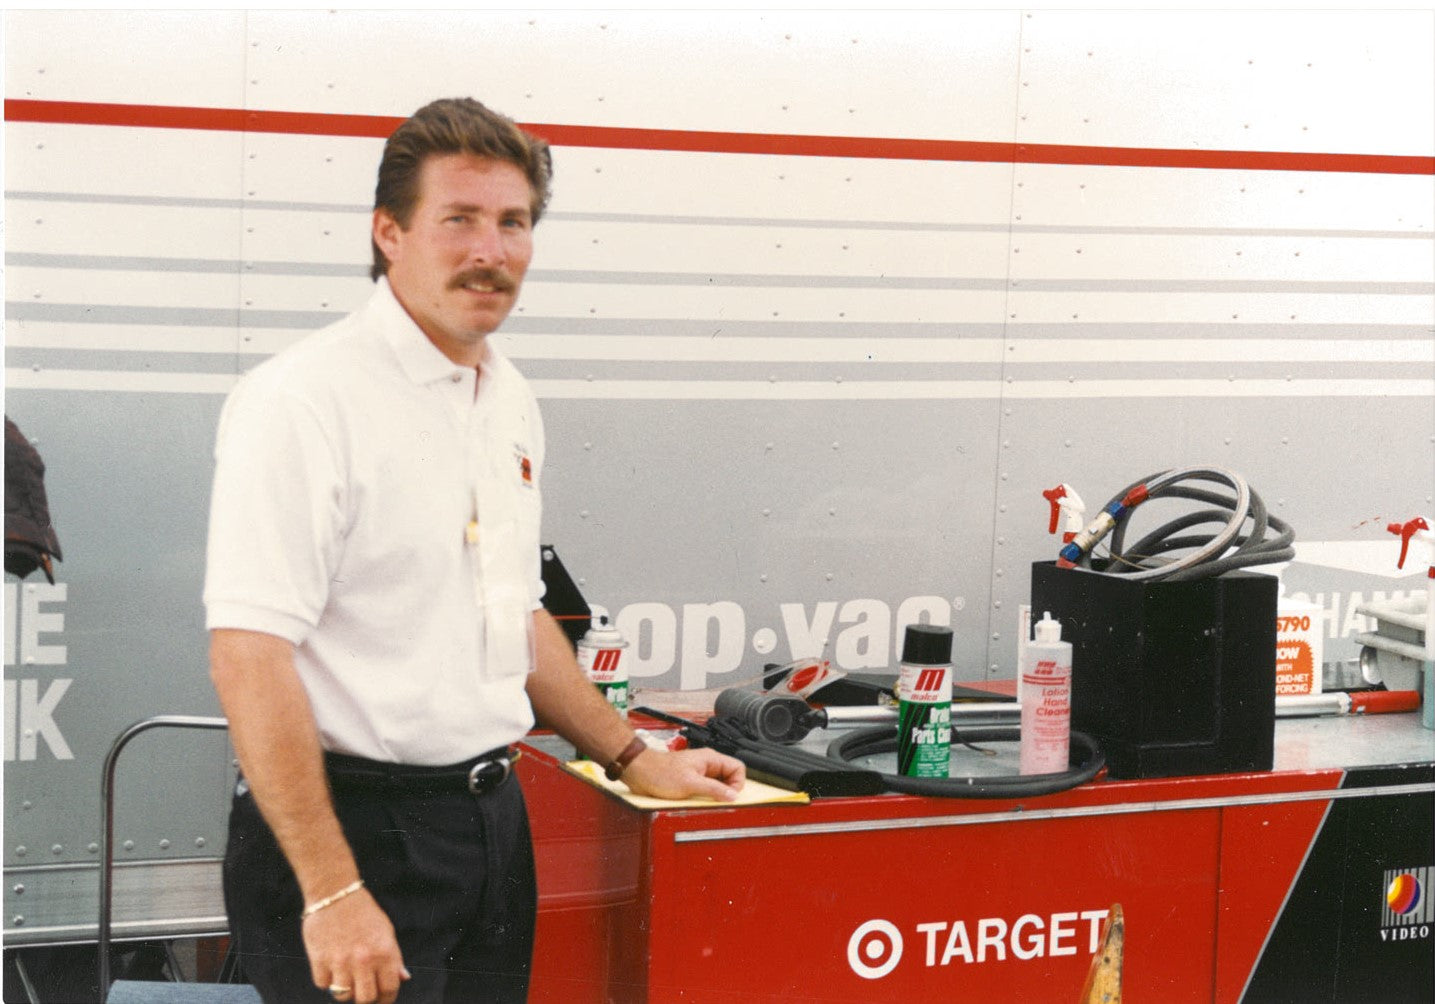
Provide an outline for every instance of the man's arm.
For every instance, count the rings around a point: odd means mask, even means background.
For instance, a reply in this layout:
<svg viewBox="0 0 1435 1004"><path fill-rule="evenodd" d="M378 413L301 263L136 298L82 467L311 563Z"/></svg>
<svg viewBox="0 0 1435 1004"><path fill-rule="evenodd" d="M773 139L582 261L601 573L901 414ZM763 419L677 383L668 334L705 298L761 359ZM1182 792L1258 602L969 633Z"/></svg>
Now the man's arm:
<svg viewBox="0 0 1435 1004"><path fill-rule="evenodd" d="M563 630L545 609L533 613L537 664L527 683L527 691L539 723L553 729L599 763L609 763L629 745L635 734L580 670ZM744 783L745 769L742 762L709 749L695 749L672 753L647 748L628 764L622 779L634 792L671 799L703 794L721 800L733 800Z"/></svg>
<svg viewBox="0 0 1435 1004"><path fill-rule="evenodd" d="M294 667L292 643L275 635L219 628L211 633L211 673L247 785L296 875L306 905L327 898L362 878L332 807L315 723L306 693ZM354 1001L393 1002L401 981L407 977L391 923L370 895L363 889L336 901L303 920L303 935L316 986L327 988L332 985L352 987Z"/></svg>

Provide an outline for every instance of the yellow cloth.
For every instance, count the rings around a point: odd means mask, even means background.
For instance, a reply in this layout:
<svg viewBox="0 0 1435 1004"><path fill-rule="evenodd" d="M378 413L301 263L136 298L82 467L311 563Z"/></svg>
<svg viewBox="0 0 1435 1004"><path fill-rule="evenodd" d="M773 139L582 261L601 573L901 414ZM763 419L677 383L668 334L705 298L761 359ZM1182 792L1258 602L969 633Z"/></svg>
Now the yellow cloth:
<svg viewBox="0 0 1435 1004"><path fill-rule="evenodd" d="M568 770L587 781L616 795L635 807L641 809L721 807L773 803L791 803L806 804L811 800L806 793L789 791L749 779L745 783L736 800L732 802L722 802L706 796L696 796L685 799L664 799L635 794L623 782L609 780L599 765L591 760L570 761L566 765Z"/></svg>

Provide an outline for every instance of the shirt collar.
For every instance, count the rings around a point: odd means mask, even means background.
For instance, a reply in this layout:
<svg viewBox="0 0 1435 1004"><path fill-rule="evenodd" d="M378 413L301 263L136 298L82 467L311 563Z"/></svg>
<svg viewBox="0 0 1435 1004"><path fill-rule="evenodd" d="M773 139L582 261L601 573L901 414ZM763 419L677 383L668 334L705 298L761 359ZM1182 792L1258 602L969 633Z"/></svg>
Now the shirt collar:
<svg viewBox="0 0 1435 1004"><path fill-rule="evenodd" d="M443 379L451 379L455 373L462 373L465 369L448 358L431 342L395 297L385 275L377 280L375 290L366 309L366 321L375 327L394 352L405 375L416 385L423 385Z"/></svg>

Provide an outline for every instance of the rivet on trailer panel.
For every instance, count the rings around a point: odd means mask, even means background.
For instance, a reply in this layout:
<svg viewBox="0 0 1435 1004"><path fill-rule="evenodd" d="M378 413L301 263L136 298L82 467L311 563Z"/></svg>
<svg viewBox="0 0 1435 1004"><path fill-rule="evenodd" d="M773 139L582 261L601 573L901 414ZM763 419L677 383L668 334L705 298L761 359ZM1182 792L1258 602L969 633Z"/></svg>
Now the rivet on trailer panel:
<svg viewBox="0 0 1435 1004"><path fill-rule="evenodd" d="M16 857L22 857L26 856L27 852L27 846L21 845L16 847L15 852Z"/></svg>
<svg viewBox="0 0 1435 1004"><path fill-rule="evenodd" d="M25 886L22 884L16 884L13 888L13 893L18 896L19 895L23 895L25 891Z"/></svg>

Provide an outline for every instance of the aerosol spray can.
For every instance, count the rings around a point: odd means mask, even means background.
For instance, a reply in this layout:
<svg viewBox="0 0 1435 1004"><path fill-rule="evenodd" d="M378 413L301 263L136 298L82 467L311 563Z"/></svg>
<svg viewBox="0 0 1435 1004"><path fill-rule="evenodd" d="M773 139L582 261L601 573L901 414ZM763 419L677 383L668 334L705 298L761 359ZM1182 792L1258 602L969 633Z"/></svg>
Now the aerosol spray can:
<svg viewBox="0 0 1435 1004"><path fill-rule="evenodd" d="M628 710L629 683L625 651L629 645L617 629L609 625L607 616L602 616L598 626L591 626L576 645L578 665L620 715L626 719Z"/></svg>
<svg viewBox="0 0 1435 1004"><path fill-rule="evenodd" d="M946 778L949 774L951 730L952 669L951 664L952 632L948 628L914 623L906 629L899 680L898 773L905 776Z"/></svg>
<svg viewBox="0 0 1435 1004"><path fill-rule="evenodd" d="M1062 772L1069 768L1069 747L1071 700L1072 645L1061 640L1061 626L1048 612L1034 625L1035 640L1026 645L1020 670L1022 687L1020 737L1020 773L1024 775Z"/></svg>

